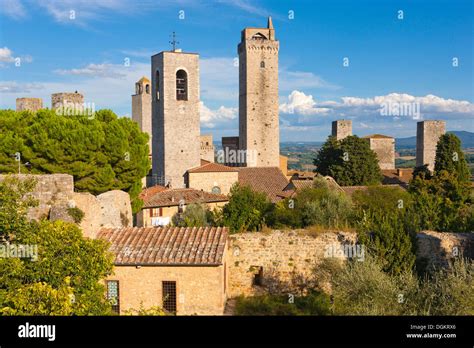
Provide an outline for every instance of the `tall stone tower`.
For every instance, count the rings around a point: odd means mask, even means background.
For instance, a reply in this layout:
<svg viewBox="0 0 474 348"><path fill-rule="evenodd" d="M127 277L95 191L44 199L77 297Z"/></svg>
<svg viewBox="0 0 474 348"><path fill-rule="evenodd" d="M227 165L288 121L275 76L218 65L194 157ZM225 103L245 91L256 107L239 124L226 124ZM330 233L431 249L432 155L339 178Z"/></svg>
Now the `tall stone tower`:
<svg viewBox="0 0 474 348"><path fill-rule="evenodd" d="M152 161L155 184L168 185L177 188L186 186L185 173L189 169L200 165L200 123L199 104L200 100L199 81L199 55L194 53L185 53L178 49L171 51L164 51L151 57L152 69Z"/></svg>
<svg viewBox="0 0 474 348"><path fill-rule="evenodd" d="M137 122L141 130L149 135L149 147L150 155L152 152L152 136L151 113L151 83L149 79L143 76L140 80L135 83L135 93L132 97L132 119Z"/></svg>
<svg viewBox="0 0 474 348"><path fill-rule="evenodd" d="M350 120L337 120L332 122L332 136L336 137L336 140L341 140L348 136L352 136L352 121Z"/></svg>
<svg viewBox="0 0 474 348"><path fill-rule="evenodd" d="M270 17L269 16L267 28L245 28L241 33L241 41L238 46L239 62L239 146L241 150L246 150L246 166L251 167L258 167L279 166L279 142L278 65L279 42L275 38L275 31Z"/></svg>
<svg viewBox="0 0 474 348"><path fill-rule="evenodd" d="M441 135L445 134L446 130L446 125L445 121L431 120L426 121L421 121L417 123L417 131L416 154L416 167L421 166L427 164L430 171L434 170L437 143Z"/></svg>

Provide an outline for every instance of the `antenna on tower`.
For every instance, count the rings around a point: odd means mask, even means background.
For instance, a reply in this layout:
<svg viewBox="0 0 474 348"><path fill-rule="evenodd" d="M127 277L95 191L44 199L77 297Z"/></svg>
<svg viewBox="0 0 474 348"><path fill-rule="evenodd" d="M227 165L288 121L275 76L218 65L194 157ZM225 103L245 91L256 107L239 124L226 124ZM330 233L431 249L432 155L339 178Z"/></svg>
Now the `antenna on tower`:
<svg viewBox="0 0 474 348"><path fill-rule="evenodd" d="M173 31L171 35L172 40L168 42L172 45L173 49L173 51L176 51L176 45L179 44L179 41L176 40L176 33Z"/></svg>

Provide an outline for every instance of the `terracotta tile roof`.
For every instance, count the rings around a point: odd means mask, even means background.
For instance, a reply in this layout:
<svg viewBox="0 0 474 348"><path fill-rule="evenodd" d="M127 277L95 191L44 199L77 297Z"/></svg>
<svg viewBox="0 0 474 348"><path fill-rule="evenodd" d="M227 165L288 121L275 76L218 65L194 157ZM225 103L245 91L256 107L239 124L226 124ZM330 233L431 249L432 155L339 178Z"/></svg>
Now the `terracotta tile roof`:
<svg viewBox="0 0 474 348"><path fill-rule="evenodd" d="M211 162L204 159L200 159L200 163L202 167L204 165L210 163L211 163Z"/></svg>
<svg viewBox="0 0 474 348"><path fill-rule="evenodd" d="M192 265L213 266L222 264L229 231L224 227L195 227L191 228L181 227L154 227L144 228L134 227L132 228L102 228L98 234L98 238L108 241L111 245L109 250L115 254L115 265L154 265L158 266L183 265Z"/></svg>
<svg viewBox="0 0 474 348"><path fill-rule="evenodd" d="M380 134L371 134L373 135L368 135L361 138L365 138L367 139L371 138L388 139L394 139L393 137Z"/></svg>
<svg viewBox="0 0 474 348"><path fill-rule="evenodd" d="M286 194L282 195L284 197L290 197L296 195L297 191L307 188L312 188L313 186L314 179L310 179L306 177L305 179L301 179L301 177L295 179L291 179L289 184L286 186L284 190ZM322 176L326 181L329 187L329 188L342 192L344 191L342 189L333 178L329 176ZM292 193L288 195L288 192ZM318 176L318 174L315 175Z"/></svg>
<svg viewBox="0 0 474 348"><path fill-rule="evenodd" d="M217 172L237 172L237 169L234 167L229 167L221 164L204 161L208 163L203 163L201 159L201 166L193 168L188 170L188 173L196 173Z"/></svg>
<svg viewBox="0 0 474 348"><path fill-rule="evenodd" d="M168 189L167 187L159 185L156 185L142 190L139 196L140 199L145 200L159 192L161 192Z"/></svg>
<svg viewBox="0 0 474 348"><path fill-rule="evenodd" d="M395 184L404 185L406 186L412 178L413 172L413 168L398 168L400 169L382 170L383 178L382 182L384 185L387 184Z"/></svg>
<svg viewBox="0 0 474 348"><path fill-rule="evenodd" d="M167 189L148 196L143 199L144 203L144 208L164 207L171 206L178 206L183 199L186 205L194 203L201 203L224 202L228 201L228 196L221 194L216 194L190 188L181 188L177 189Z"/></svg>
<svg viewBox="0 0 474 348"><path fill-rule="evenodd" d="M273 204L282 199L281 195L284 189L288 184L288 180L279 167L236 167L239 173L238 178L239 183L241 184L250 186L254 191L265 193Z"/></svg>

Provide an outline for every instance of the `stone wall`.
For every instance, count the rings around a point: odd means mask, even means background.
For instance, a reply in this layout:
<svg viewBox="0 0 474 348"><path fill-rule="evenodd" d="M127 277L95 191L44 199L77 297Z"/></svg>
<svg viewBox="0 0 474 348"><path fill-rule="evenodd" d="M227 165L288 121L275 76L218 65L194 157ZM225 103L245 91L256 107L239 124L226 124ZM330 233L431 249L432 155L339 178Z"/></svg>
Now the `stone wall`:
<svg viewBox="0 0 474 348"><path fill-rule="evenodd" d="M418 248L417 259L422 263L420 264L428 269L432 269L434 267L443 267L448 265L449 260L461 255L469 258L474 259L474 233L452 233L429 231L424 231L418 234Z"/></svg>
<svg viewBox="0 0 474 348"><path fill-rule="evenodd" d="M277 274L281 281L290 281L293 274L309 275L314 268L324 257L326 247L333 246L350 245L355 243L356 237L355 233L347 232L329 232L313 233L306 231L280 231L276 230L268 233L256 232L240 233L229 236L229 298L241 295L252 295L260 293L264 289L258 286L253 286L253 282L257 273L262 272L263 278Z"/></svg>
<svg viewBox="0 0 474 348"><path fill-rule="evenodd" d="M38 202L38 206L28 210L28 219L38 220L46 218L52 221L61 220L74 222L67 209L76 207L82 210L85 214L80 226L83 231L84 236L93 238L101 227L132 227L133 220L130 199L128 193L117 190L106 192L96 197L89 193L80 193L74 192L74 187L73 176L66 174L47 174L43 175L12 175L23 180L31 180L33 179L37 181L36 187L32 195ZM0 175L0 181L4 180L5 175Z"/></svg>
<svg viewBox="0 0 474 348"><path fill-rule="evenodd" d="M43 108L43 102L41 98L17 98L16 101L16 111L22 111L27 110L35 112Z"/></svg>

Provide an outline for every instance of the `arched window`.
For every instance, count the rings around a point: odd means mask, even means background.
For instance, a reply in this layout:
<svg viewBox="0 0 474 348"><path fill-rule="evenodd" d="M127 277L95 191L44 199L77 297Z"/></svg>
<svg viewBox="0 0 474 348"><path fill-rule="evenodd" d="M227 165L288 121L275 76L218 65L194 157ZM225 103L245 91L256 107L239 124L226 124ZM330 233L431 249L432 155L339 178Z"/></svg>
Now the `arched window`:
<svg viewBox="0 0 474 348"><path fill-rule="evenodd" d="M145 88L146 92L146 94L150 94L150 91L149 84L146 84Z"/></svg>
<svg viewBox="0 0 474 348"><path fill-rule="evenodd" d="M213 194L221 194L221 190L219 186L214 186L211 191Z"/></svg>
<svg viewBox="0 0 474 348"><path fill-rule="evenodd" d="M176 96L177 100L188 100L187 79L187 73L183 70L178 70L176 74Z"/></svg>
<svg viewBox="0 0 474 348"><path fill-rule="evenodd" d="M260 66L260 68L265 68L265 62L263 61L261 61Z"/></svg>
<svg viewBox="0 0 474 348"><path fill-rule="evenodd" d="M155 82L156 96L156 100L159 100L160 98L160 74L158 70L157 70L155 74Z"/></svg>
<svg viewBox="0 0 474 348"><path fill-rule="evenodd" d="M140 84L138 83L136 83L136 93L137 95L140 94Z"/></svg>

